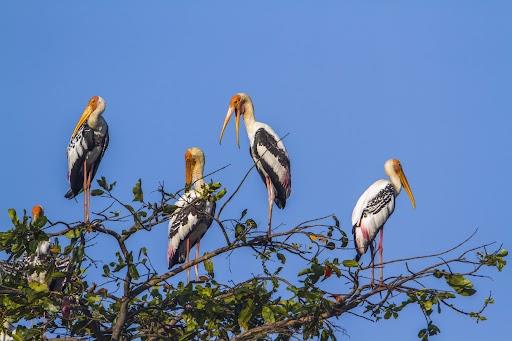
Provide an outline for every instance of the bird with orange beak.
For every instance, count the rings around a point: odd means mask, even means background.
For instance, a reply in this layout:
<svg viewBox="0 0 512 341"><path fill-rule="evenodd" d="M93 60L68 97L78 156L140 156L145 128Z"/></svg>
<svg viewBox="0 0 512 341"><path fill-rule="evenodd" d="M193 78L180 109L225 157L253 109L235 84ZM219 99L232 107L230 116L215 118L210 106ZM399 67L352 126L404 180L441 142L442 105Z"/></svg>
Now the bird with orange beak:
<svg viewBox="0 0 512 341"><path fill-rule="evenodd" d="M99 96L93 96L89 101L73 131L67 150L68 168L68 177L70 188L64 197L71 199L75 197L82 191L84 192L84 222L89 223L90 207L90 185L95 175L102 158L108 146L109 141L108 126L102 115L105 109L105 101Z"/></svg>
<svg viewBox="0 0 512 341"><path fill-rule="evenodd" d="M259 173L267 189L268 201L268 236L270 239L272 227L272 210L274 202L277 207L283 209L291 193L291 173L290 160L286 149L281 139L269 125L255 120L253 103L249 95L242 93L237 93L231 98L228 109L221 132L219 144L221 142L226 128L232 115L235 114L235 123L236 143L240 148L239 137L240 118L243 117L250 145L249 151Z"/></svg>
<svg viewBox="0 0 512 341"><path fill-rule="evenodd" d="M388 219L394 211L396 198L404 187L411 201L413 208L416 207L414 196L399 160L395 159L389 159L384 166L385 172L389 176L389 180L385 179L378 180L374 183L362 194L353 210L352 216L353 234L356 252L357 252L356 260L359 261L362 255L366 253L369 246L371 250L371 261L373 265L375 256L373 242L380 230L380 239L378 249L380 256L380 281L383 282L383 270L382 266L383 258L383 232L384 226ZM374 276L372 267L372 286Z"/></svg>
<svg viewBox="0 0 512 341"><path fill-rule="evenodd" d="M180 263L189 262L190 249L196 246L196 258L199 258L200 246L200 242L204 235L212 224L216 206L214 201L211 201L203 195L205 188L204 175L203 175L205 160L204 152L198 148L194 147L186 150L185 157L185 194L175 203L176 209L171 216L168 227L168 247L167 256L169 269L175 265ZM197 281L199 278L197 263L194 267ZM190 282L190 268L187 268L187 282Z"/></svg>

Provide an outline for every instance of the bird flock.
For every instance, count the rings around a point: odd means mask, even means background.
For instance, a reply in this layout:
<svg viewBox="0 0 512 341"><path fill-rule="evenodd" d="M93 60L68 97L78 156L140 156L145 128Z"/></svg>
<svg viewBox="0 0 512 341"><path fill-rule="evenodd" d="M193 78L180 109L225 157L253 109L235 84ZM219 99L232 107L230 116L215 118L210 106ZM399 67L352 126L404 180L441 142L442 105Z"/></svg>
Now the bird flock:
<svg viewBox="0 0 512 341"><path fill-rule="evenodd" d="M268 209L268 220L267 237L270 241L272 230L272 210L274 205L283 210L291 193L291 165L289 156L282 140L268 124L256 121L254 113L254 106L250 96L244 93L236 93L230 100L227 113L221 129L219 143L221 143L226 127L234 114L235 118L236 144L240 147L239 138L240 117L243 118L250 146L250 154L267 189ZM216 204L203 196L205 155L200 148L194 147L185 151L185 176L186 180L185 193L175 204L176 208L169 220L167 258L169 268L185 262L189 262L190 249L196 246L196 259L199 255L200 242L212 223ZM395 199L404 187L414 208L415 200L400 161L395 158L385 161L384 169L389 178L378 180L365 190L354 207L352 217L353 235L357 262L370 248L372 266L376 254L374 244L376 237L380 233L378 249L380 256L380 279L382 283L382 247L384 225L395 209ZM90 187L109 142L108 125L102 115L106 107L104 99L99 96L93 96L89 101L73 131L67 150L69 190L64 197L70 199L76 197L80 192L84 192L84 223L90 223ZM190 268L187 268L187 281L190 277ZM200 276L195 265L196 279Z"/></svg>

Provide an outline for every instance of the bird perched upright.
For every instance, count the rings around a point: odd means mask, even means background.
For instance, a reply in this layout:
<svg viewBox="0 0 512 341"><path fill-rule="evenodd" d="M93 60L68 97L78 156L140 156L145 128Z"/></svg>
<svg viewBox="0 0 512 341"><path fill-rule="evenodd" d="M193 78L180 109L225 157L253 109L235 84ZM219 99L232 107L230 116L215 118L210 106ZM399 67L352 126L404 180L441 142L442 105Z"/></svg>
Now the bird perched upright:
<svg viewBox="0 0 512 341"><path fill-rule="evenodd" d="M411 201L413 208L416 206L414 197L406 177L399 160L395 159L391 159L386 161L384 168L390 180L384 179L380 179L375 182L362 194L353 210L352 217L353 233L355 246L357 253L356 259L358 262L362 255L366 253L369 246L371 250L372 263L374 266L374 259L375 255L374 251L373 242L376 237L380 230L380 239L378 248L380 256L380 278L381 284L383 279L382 258L383 249L382 245L383 241L383 233L384 225L393 212L395 207L395 199L400 192L403 185ZM372 285L373 283L373 269L372 271Z"/></svg>
<svg viewBox="0 0 512 341"><path fill-rule="evenodd" d="M194 147L186 150L185 156L186 176L185 194L175 203L176 209L170 218L168 230L168 249L167 253L169 269L179 263L189 262L189 254L192 247L196 244L196 258L199 258L200 241L212 223L216 205L204 195L205 185L203 174L205 159L204 154L201 149ZM196 276L199 280L198 267L197 263L194 267ZM187 282L190 282L190 267L187 270Z"/></svg>
<svg viewBox="0 0 512 341"><path fill-rule="evenodd" d="M93 96L89 101L73 131L67 150L68 170L68 177L70 188L65 197L69 199L73 198L79 194L83 189L84 193L84 222L89 223L90 205L90 185L95 175L101 160L108 146L109 141L108 126L102 115L105 109L105 101L99 96Z"/></svg>
<svg viewBox="0 0 512 341"><path fill-rule="evenodd" d="M235 114L236 143L240 148L239 139L239 122L241 115L243 117L250 145L250 154L263 181L267 189L268 199L268 235L270 238L272 225L272 210L274 201L278 208L284 208L291 192L291 173L290 160L286 149L283 143L279 137L270 126L264 123L256 121L254 115L254 107L251 98L246 93L237 93L231 98L228 109L221 132L219 144L221 142L226 127L233 113Z"/></svg>

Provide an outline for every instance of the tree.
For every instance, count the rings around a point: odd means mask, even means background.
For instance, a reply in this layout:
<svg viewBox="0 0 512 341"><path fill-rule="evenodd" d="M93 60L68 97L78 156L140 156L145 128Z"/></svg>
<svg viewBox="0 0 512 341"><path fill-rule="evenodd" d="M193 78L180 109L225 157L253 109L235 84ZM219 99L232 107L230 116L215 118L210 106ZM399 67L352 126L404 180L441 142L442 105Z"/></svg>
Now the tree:
<svg viewBox="0 0 512 341"><path fill-rule="evenodd" d="M182 191L170 194L161 186L156 200L145 200L140 179L133 189L133 203L124 203L114 194L115 184L101 177L91 195L107 198L110 202L90 224L55 221L43 216L32 222L25 212L20 216L12 209L8 210L13 227L0 234L0 250L6 258L0 278L0 321L4 332L19 340L61 336L88 337L100 340L127 340L138 338L145 340L173 339L180 340L288 340L294 336L309 339L334 340L339 327L336 318L345 314L353 314L372 321L399 317L406 306L417 305L425 320L425 327L417 333L420 340L427 340L441 331L433 322L436 316L448 310L481 321L485 320L484 310L495 301L491 295L474 311L465 311L459 307L460 300L477 292L472 280L481 277L485 266L501 271L506 264L507 251L493 243L469 248L467 243L475 234L450 249L434 254L386 261L384 265L399 272L385 278L383 285L373 286L369 283L370 266L353 261L354 251L349 243L349 238L336 216L331 215L298 223L289 228L274 229L270 239L243 210L239 217L228 219L222 217L223 211L236 195L244 180L218 209L211 228L220 228L225 238L224 244L192 261L159 274L151 263L150 253L146 248L130 249L127 244L129 240L166 222L175 209L172 204ZM232 256L242 249L251 249L261 270L260 274L248 274L245 281L223 283L216 279L213 260L220 255ZM90 247L97 238L112 238L117 246L112 262L104 264L90 253ZM29 255L33 255L39 243L56 238L50 249L52 256L48 262L33 266L16 266ZM206 274L196 283L173 282L174 277L196 264L203 264ZM227 192L220 184L210 182L205 189L205 195L211 201L220 201ZM303 264L303 269L294 276L283 276L283 267L293 258ZM52 265L56 259L68 258L71 264L65 272ZM324 283L335 280L339 282L340 292L327 292ZM98 272L106 280L98 285L90 280L91 274ZM65 279L65 285L59 290L53 290L51 283L56 279ZM33 272L44 273L43 281L34 281Z"/></svg>

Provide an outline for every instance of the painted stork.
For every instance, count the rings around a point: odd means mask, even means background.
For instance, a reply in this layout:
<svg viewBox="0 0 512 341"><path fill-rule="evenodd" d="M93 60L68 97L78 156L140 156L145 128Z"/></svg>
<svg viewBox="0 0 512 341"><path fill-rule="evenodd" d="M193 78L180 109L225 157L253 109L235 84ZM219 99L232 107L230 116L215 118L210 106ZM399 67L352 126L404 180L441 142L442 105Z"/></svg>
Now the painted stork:
<svg viewBox="0 0 512 341"><path fill-rule="evenodd" d="M395 159L389 159L384 166L385 172L389 176L389 180L382 179L378 180L374 183L362 194L353 210L352 217L353 233L355 246L357 253L356 260L358 261L370 246L373 266L375 256L373 242L376 237L380 230L380 239L378 249L380 256L380 280L382 284L383 278L382 257L383 251L383 230L386 222L393 212L395 207L395 199L400 193L402 186L404 187L414 208L416 207L415 200L409 184L406 177L399 160ZM373 283L373 268L372 270L372 285Z"/></svg>
<svg viewBox="0 0 512 341"><path fill-rule="evenodd" d="M40 241L34 254L30 255L26 254L19 260L12 262L0 262L0 271L5 274L15 275L21 272L25 274L28 282L37 282L43 284L47 284L50 291L61 291L65 285L67 279L62 277L54 278L48 283L46 278L47 272L41 269L52 267L58 272L70 272L70 257L55 257L50 253L51 243L48 241ZM32 210L32 224L34 224L39 218L44 216L44 209L39 205L35 205Z"/></svg>
<svg viewBox="0 0 512 341"><path fill-rule="evenodd" d="M205 156L201 149L193 147L188 149L185 154L186 178L185 194L175 203L176 209L170 218L168 230L168 249L167 253L169 270L178 263L189 262L189 256L190 250L195 244L196 248L196 258L199 258L200 245L200 241L212 223L216 204L203 196L204 184L203 173L205 161ZM197 263L194 267L197 281L199 278ZM187 270L187 282L190 282L190 267Z"/></svg>
<svg viewBox="0 0 512 341"><path fill-rule="evenodd" d="M231 98L227 114L224 121L220 136L219 144L221 143L225 129L233 113L235 113L236 144L240 147L239 140L239 118L243 116L250 145L249 151L259 173L267 189L268 197L268 236L270 239L272 224L272 210L274 201L278 208L283 209L291 192L291 175L290 160L284 144L279 137L270 126L264 123L256 121L254 115L254 107L251 98L246 93L238 93Z"/></svg>
<svg viewBox="0 0 512 341"><path fill-rule="evenodd" d="M82 191L84 191L84 222L89 223L90 201L90 185L95 175L102 158L108 146L109 141L108 126L102 115L105 109L105 101L99 96L93 96L89 101L80 118L73 132L67 149L68 169L68 177L70 188L65 197L69 199L76 197Z"/></svg>

